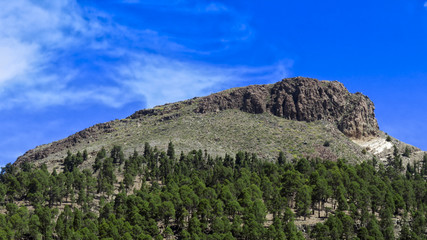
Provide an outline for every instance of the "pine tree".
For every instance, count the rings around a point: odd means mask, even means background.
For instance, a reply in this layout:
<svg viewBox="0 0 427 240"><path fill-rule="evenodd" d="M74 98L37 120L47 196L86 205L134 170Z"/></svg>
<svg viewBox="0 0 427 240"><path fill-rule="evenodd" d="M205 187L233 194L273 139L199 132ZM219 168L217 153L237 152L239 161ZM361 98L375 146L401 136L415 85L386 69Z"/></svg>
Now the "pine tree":
<svg viewBox="0 0 427 240"><path fill-rule="evenodd" d="M109 156L113 159L113 163L115 163L122 164L124 161L124 153L123 155L122 147L120 146L114 145L111 151L111 156Z"/></svg>
<svg viewBox="0 0 427 240"><path fill-rule="evenodd" d="M174 160L175 158L175 153L174 144L170 141L168 145L167 152L167 156L168 156L170 160Z"/></svg>
<svg viewBox="0 0 427 240"><path fill-rule="evenodd" d="M278 156L277 163L280 165L284 165L286 161L286 159L283 151L280 151L279 154L279 158Z"/></svg>
<svg viewBox="0 0 427 240"><path fill-rule="evenodd" d="M307 219L305 218L309 215L310 211L309 211L311 203L311 194L312 190L309 186L305 185L303 187L298 190L296 197L296 208L297 216L303 216L304 218L305 221Z"/></svg>

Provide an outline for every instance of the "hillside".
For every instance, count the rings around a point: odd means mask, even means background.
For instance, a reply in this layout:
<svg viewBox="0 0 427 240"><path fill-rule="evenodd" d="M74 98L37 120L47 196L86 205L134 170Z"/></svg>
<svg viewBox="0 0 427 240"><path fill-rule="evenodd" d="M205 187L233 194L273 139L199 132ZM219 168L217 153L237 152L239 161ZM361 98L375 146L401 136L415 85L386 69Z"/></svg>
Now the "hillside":
<svg viewBox="0 0 427 240"><path fill-rule="evenodd" d="M288 158L297 157L321 158L335 160L339 158L347 158L351 163L369 159L376 155L384 162L391 155L393 146L397 146L402 153L407 146L411 149L413 159L420 160L424 154L418 149L395 140L386 143L386 135L380 131L374 113L374 105L367 97L360 93L351 94L340 82L320 81L314 79L298 77L283 80L274 84L264 85L257 85L227 90L207 96L138 111L125 119L98 124L59 141L40 146L29 151L17 159L16 164L28 161L34 162L38 165L46 162L50 169L60 165L69 150L73 153L89 151L89 164L93 162L95 154L103 147L108 149L115 145L122 145L126 154L142 150L143 143L147 142L163 150L171 140L176 146L177 151L189 151L196 147L211 153L220 154L231 154L240 150L255 153L266 159L275 159L280 151L284 151Z"/></svg>

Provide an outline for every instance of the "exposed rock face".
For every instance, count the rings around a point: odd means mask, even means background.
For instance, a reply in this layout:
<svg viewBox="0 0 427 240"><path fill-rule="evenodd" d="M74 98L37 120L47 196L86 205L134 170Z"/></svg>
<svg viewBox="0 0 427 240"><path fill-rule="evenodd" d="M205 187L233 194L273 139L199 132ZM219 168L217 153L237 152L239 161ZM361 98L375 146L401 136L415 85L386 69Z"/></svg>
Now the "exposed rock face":
<svg viewBox="0 0 427 240"><path fill-rule="evenodd" d="M253 113L258 113L271 112L272 114L292 120L305 121L309 122L319 120L325 120L335 123L339 130L343 132L346 136L353 138L359 138L372 136L376 136L379 129L374 112L375 107L371 100L367 97L360 93L351 94L340 82L320 81L309 78L296 77L283 80L272 85L256 85L240 88L225 91L199 99L199 107L195 110L200 113L213 112L228 109L239 109L246 112Z"/></svg>

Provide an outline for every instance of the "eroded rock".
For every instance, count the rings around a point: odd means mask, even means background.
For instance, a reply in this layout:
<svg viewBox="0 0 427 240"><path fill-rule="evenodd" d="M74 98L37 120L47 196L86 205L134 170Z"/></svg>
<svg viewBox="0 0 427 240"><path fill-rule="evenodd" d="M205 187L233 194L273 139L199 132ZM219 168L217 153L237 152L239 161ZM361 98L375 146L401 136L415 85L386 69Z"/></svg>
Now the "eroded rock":
<svg viewBox="0 0 427 240"><path fill-rule="evenodd" d="M360 93L351 94L341 83L334 81L320 81L309 78L297 77L295 78L283 79L282 81L271 85L254 85L246 87L229 90L198 99L199 105L195 112L203 113L219 111L229 109L238 109L249 113L253 113L257 114L267 112L287 119L310 122L320 120L325 120L335 123L339 130L349 137L358 139L363 137L376 136L379 129L374 111L375 107L371 100L367 97Z"/></svg>

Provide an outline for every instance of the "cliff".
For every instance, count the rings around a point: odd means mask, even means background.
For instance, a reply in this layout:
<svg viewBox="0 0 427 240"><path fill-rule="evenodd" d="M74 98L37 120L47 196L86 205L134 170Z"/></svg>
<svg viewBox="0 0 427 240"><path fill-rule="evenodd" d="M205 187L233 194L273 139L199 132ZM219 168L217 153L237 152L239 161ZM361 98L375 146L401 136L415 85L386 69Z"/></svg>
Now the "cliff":
<svg viewBox="0 0 427 240"><path fill-rule="evenodd" d="M375 107L371 100L367 97L360 93L351 94L340 82L320 81L309 78L298 77L294 78L286 79L271 85L255 85L222 92L199 99L199 105L196 111L200 113L213 112L229 109L238 109L250 113L260 114L259 113L269 112L277 116L292 120L311 122L321 120L325 120L335 124L339 130L349 137L358 139L364 137L377 136L379 128L374 111Z"/></svg>

